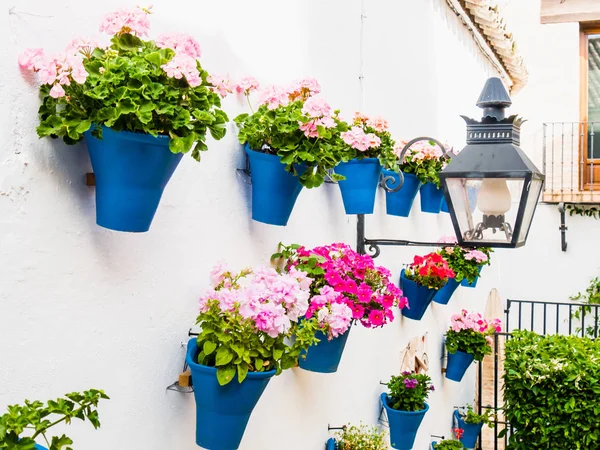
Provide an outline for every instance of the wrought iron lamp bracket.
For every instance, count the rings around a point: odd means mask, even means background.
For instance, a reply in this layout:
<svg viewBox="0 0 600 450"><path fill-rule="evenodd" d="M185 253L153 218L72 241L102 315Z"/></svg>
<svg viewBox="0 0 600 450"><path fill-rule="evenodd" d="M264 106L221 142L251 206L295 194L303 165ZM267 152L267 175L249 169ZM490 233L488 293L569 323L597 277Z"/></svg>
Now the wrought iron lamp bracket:
<svg viewBox="0 0 600 450"><path fill-rule="evenodd" d="M380 246L419 246L436 247L441 245L440 243L422 242L407 240L381 239L367 239L365 236L365 220L364 215L360 214L357 217L357 252L360 254L368 254L374 258L378 257L381 252ZM408 142L402 150L399 156L399 161L403 161L406 153L412 145L418 142L425 141L433 142L441 148L443 155L446 159L450 159L451 155L447 151L444 145L438 140L434 138L424 136L415 138ZM389 185L390 181L394 181L395 177L381 175L379 185L387 192L393 193L399 191L402 187L404 183L404 175L399 171L399 182L397 186Z"/></svg>

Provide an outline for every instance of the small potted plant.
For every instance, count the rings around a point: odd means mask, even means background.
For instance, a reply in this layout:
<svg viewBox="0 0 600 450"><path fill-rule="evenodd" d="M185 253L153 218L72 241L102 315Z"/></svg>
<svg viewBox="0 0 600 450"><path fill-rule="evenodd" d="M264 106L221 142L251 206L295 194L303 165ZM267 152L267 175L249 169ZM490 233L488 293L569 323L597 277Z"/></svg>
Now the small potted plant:
<svg viewBox="0 0 600 450"><path fill-rule="evenodd" d="M454 314L451 318L451 325L446 334L446 348L448 352L448 358L446 372L446 378L455 381L460 382L473 360L482 361L485 356L491 353L492 335L496 332L501 332L501 319L486 320L477 312L469 312L463 308L460 314Z"/></svg>
<svg viewBox="0 0 600 450"><path fill-rule="evenodd" d="M387 385L389 393L381 393L381 402L387 414L390 431L390 443L392 448L404 450L412 449L420 425L430 406L425 402L430 393L434 388L428 375L405 371L399 376L392 376Z"/></svg>
<svg viewBox="0 0 600 450"><path fill-rule="evenodd" d="M434 141L416 141L407 151L399 164L399 170L403 173L404 183L399 191L386 197L387 209L388 214L408 217L417 191L420 191L421 201L421 211L431 213L439 213L444 199L443 192L440 186L439 172L443 169L446 159L444 152ZM395 157L399 159L407 143L403 140L394 149ZM399 177L395 174L386 172L385 175Z"/></svg>
<svg viewBox="0 0 600 450"><path fill-rule="evenodd" d="M455 275L448 265L447 261L438 253L433 252L423 256L415 255L413 262L407 268L402 270L400 278L400 285L409 302L409 306L402 309L402 313L404 316L414 320L421 320L427 308L438 291L445 286L449 279L453 278Z"/></svg>
<svg viewBox="0 0 600 450"><path fill-rule="evenodd" d="M434 295L433 300L440 304L447 304L457 288L465 279L467 283L475 283L481 270L481 263L489 263L488 257L481 249L475 250L457 246L455 237L449 236L441 239L442 243L455 244L450 246L442 247L439 253L448 263L448 266L452 269L455 274L455 278L450 278L446 284ZM492 249L484 248L485 252Z"/></svg>
<svg viewBox="0 0 600 450"><path fill-rule="evenodd" d="M455 409L454 414L454 418L459 428L463 430L462 434L459 438L460 440L466 448L471 449L475 447L483 425L487 425L493 427L495 416L493 412L488 409L482 414L477 414L471 405L467 405L466 408Z"/></svg>
<svg viewBox="0 0 600 450"><path fill-rule="evenodd" d="M477 274L474 279L470 279L463 278L461 285L465 287L474 288L476 287L482 268L486 265L490 265L490 256L493 251L490 247L482 247L470 250L465 254L464 258L472 263L477 265Z"/></svg>
<svg viewBox="0 0 600 450"><path fill-rule="evenodd" d="M83 39L74 39L64 52L51 56L38 49L28 49L19 58L20 68L38 73L42 103L39 109L40 123L36 130L40 137L60 137L66 144L74 144L85 138L95 176L97 224L116 231L143 232L149 229L164 189L184 154L191 151L192 157L199 160L201 151L207 150L206 135L208 131L216 140L225 136L227 116L220 108L221 94L228 90L211 78L198 61L201 53L199 45L193 37L180 33L159 36L155 41L143 39L149 32L149 8L123 8L104 17L99 30L111 36L110 44L106 45Z"/></svg>
<svg viewBox="0 0 600 450"><path fill-rule="evenodd" d="M349 130L340 134L345 145L342 161L336 169L336 173L346 177L338 182L340 189L346 214L372 214L378 185L383 167L397 170L396 158L393 152L394 142L388 129L388 124L386 120L380 117L369 117L357 112Z"/></svg>
<svg viewBox="0 0 600 450"><path fill-rule="evenodd" d="M439 442L433 442L431 446L431 450L460 450L465 449L465 447L460 439L463 435L464 430L460 428L455 428L452 430L454 439L445 439Z"/></svg>
<svg viewBox="0 0 600 450"><path fill-rule="evenodd" d="M245 95L252 112L238 115L234 120L239 128L238 140L244 146L249 159L252 182L252 219L263 223L282 226L286 225L302 187L313 188L320 186L329 174L334 181L343 178L330 172L341 160L341 151L343 144L339 134L347 129L347 124L338 118L339 111L334 111L324 99L318 95L322 89L316 79L307 78L286 87L270 86L259 92L260 104L255 112L252 108L249 94L259 86L257 82L241 82L237 90Z"/></svg>
<svg viewBox="0 0 600 450"><path fill-rule="evenodd" d="M394 181L391 187L397 186L400 181L400 177L399 173L401 173L403 182L401 188L395 192L386 192L386 214L403 217L408 217L412 208L413 202L423 183L421 179L428 179L428 171L432 165L429 159L425 159L425 153L421 150L424 144L421 142L416 142L408 149L402 158L402 153L408 143L405 141L400 141L394 148L394 153L398 159L398 171L384 169L383 173L385 177L392 177Z"/></svg>
<svg viewBox="0 0 600 450"><path fill-rule="evenodd" d="M336 437L327 440L326 450L386 450L388 447L385 440L387 434L377 426L369 426L361 424L357 426L349 424L343 427L342 430L336 433Z"/></svg>
<svg viewBox="0 0 600 450"><path fill-rule="evenodd" d="M109 399L103 391L93 389L80 393L70 393L56 400L46 402L25 400L24 405L16 405L8 406L8 411L0 417L0 448L10 450L60 450L69 447L73 442L70 438L63 434L59 436L50 436L50 429L54 426L63 423L70 424L73 419L88 420L96 430L100 425L96 407L101 399ZM42 441L46 447L36 443Z"/></svg>
<svg viewBox="0 0 600 450"><path fill-rule="evenodd" d="M312 279L310 290L309 306L302 320L300 327L307 326L316 331L317 344L310 347L300 358L299 365L303 369L315 372L328 373L336 372L350 331L351 324L355 321L367 328L382 327L394 320L393 307L397 306L404 307L407 302L400 289L391 282L389 270L376 266L371 256L359 254L343 243L335 243L330 245L307 249L298 245L280 246L280 252L272 256L274 260L281 258L280 265L285 273L293 275L300 271Z"/></svg>
<svg viewBox="0 0 600 450"><path fill-rule="evenodd" d="M212 288L199 299L200 312L197 322L201 329L197 338L189 340L186 361L190 368L196 403L196 443L201 447L218 450L238 448L252 411L272 377L296 365L300 352L314 342L315 330L308 324L302 328L297 327L298 320L307 312L311 281L301 270L288 274L280 274L273 268L245 269L238 273L231 272L224 265L218 265L211 273ZM293 334L296 338L292 344L288 343Z"/></svg>

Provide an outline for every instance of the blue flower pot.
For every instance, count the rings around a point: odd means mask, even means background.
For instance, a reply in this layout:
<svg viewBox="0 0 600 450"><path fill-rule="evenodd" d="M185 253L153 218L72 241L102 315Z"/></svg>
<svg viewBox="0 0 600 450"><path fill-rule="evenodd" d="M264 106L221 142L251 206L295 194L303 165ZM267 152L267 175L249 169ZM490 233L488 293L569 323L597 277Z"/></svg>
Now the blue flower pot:
<svg viewBox="0 0 600 450"><path fill-rule="evenodd" d="M420 285L414 281L408 280L405 276L405 270L401 270L400 285L404 295L408 300L408 307L406 307L401 310L403 316L415 320L421 320L427 308L428 307L437 291Z"/></svg>
<svg viewBox="0 0 600 450"><path fill-rule="evenodd" d="M403 450L412 450L419 427L425 415L429 408L429 404L425 403L425 410L411 412L407 411L394 410L388 406L388 394L382 393L380 398L388 418L390 433L390 443L392 448Z"/></svg>
<svg viewBox="0 0 600 450"><path fill-rule="evenodd" d="M398 192L386 192L386 211L388 215L408 217L412 207L415 198L422 184L415 174L403 173L404 181L402 186ZM387 185L392 188L396 187L400 181L399 175L395 172L383 169L384 176L394 178L394 183Z"/></svg>
<svg viewBox="0 0 600 450"><path fill-rule="evenodd" d="M337 444L335 440L336 439L330 438L326 443L326 450L336 450L337 448Z"/></svg>
<svg viewBox="0 0 600 450"><path fill-rule="evenodd" d="M246 146L245 149L249 159L252 183L252 219L263 223L280 226L286 226L298 196L303 187L298 178L285 170L285 165L281 163L279 156L255 151ZM306 166L301 165L296 169L300 175L306 170Z"/></svg>
<svg viewBox="0 0 600 450"><path fill-rule="evenodd" d="M435 445L439 443L436 441L435 441L431 443L431 450L435 450Z"/></svg>
<svg viewBox="0 0 600 450"><path fill-rule="evenodd" d="M122 131L118 132L103 126L102 131L103 140L95 138L89 130L84 134L95 176L96 192L96 221L98 225L112 230L128 232L144 232L148 231L160 201L163 191L182 158L183 154L174 154L169 149L169 138L165 136L154 137L148 134L137 133Z"/></svg>
<svg viewBox="0 0 600 450"><path fill-rule="evenodd" d="M346 162L342 162L335 168L335 172L346 177L345 179L338 182L342 197L346 214L373 214L376 194L380 176L382 171L381 164L377 158L366 158L360 160L356 159Z"/></svg>
<svg viewBox="0 0 600 450"><path fill-rule="evenodd" d="M434 294L433 301L439 304L447 304L458 287L459 287L460 283L453 278L449 278L446 284L441 288Z"/></svg>
<svg viewBox="0 0 600 450"><path fill-rule="evenodd" d="M320 331L316 333L316 337L321 340L317 344L310 347L307 352L302 352L299 359L299 367L305 370L321 373L333 373L337 371L346 343L351 327L343 334L329 341L327 335ZM306 359L303 358L306 354Z"/></svg>
<svg viewBox="0 0 600 450"><path fill-rule="evenodd" d="M460 382L469 367L474 360L474 356L470 354L458 350L455 354L448 353L447 367L446 370L446 378L455 381Z"/></svg>
<svg viewBox="0 0 600 450"><path fill-rule="evenodd" d="M454 410L454 415L458 428L463 429L463 435L460 440L467 449L471 449L475 448L477 440L483 427L483 423L473 424L466 423L460 416L457 410Z"/></svg>
<svg viewBox="0 0 600 450"><path fill-rule="evenodd" d="M443 197L442 202L441 208L441 212L449 213L449 209L448 204L445 198L446 197Z"/></svg>
<svg viewBox="0 0 600 450"><path fill-rule="evenodd" d="M469 283L467 279L466 278L462 280L461 284L463 287L474 288L477 286L477 281L478 283L479 276L477 276L472 283ZM482 267L481 265L479 268L479 273L481 273Z"/></svg>
<svg viewBox="0 0 600 450"><path fill-rule="evenodd" d="M40 445L36 444L34 448L37 450L48 450L48 449Z"/></svg>
<svg viewBox="0 0 600 450"><path fill-rule="evenodd" d="M251 414L271 378L275 375L276 371L260 372L249 372L246 379L240 384L236 378L224 386L219 386L216 375L216 368L197 364L197 356L199 352L196 339L191 339L188 343L186 361L191 371L191 376L196 404L196 445L211 450L234 450L238 449Z"/></svg>
<svg viewBox="0 0 600 450"><path fill-rule="evenodd" d="M439 188L433 183L424 183L420 188L421 211L423 212L439 214L441 210L442 204L443 199L444 201L443 190Z"/></svg>

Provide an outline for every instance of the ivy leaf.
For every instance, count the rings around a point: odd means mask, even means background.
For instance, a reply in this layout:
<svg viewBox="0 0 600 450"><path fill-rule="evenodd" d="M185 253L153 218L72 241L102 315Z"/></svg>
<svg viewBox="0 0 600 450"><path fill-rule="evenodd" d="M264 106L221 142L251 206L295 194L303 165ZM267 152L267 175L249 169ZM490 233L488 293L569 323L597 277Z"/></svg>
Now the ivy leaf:
<svg viewBox="0 0 600 450"><path fill-rule="evenodd" d="M217 347L217 344L211 341L205 341L203 345L203 350L206 356L212 354Z"/></svg>
<svg viewBox="0 0 600 450"><path fill-rule="evenodd" d="M222 386L227 384L232 381L233 377L235 376L236 370L236 366L232 365L217 368L217 377L218 383Z"/></svg>
<svg viewBox="0 0 600 450"><path fill-rule="evenodd" d="M228 364L232 361L233 357L233 353L230 351L228 347L222 346L220 346L216 354L216 366L224 366Z"/></svg>

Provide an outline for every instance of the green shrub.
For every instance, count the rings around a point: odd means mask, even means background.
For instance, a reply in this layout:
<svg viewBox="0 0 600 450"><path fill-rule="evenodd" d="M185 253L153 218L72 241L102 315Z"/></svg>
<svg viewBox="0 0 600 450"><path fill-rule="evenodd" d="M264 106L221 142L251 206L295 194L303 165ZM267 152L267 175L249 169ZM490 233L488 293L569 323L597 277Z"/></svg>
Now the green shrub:
<svg viewBox="0 0 600 450"><path fill-rule="evenodd" d="M514 428L507 450L550 449L587 450L600 448L600 363L600 342L581 337L556 335L540 336L531 331L514 332L514 338L507 341L504 379L505 417Z"/></svg>

